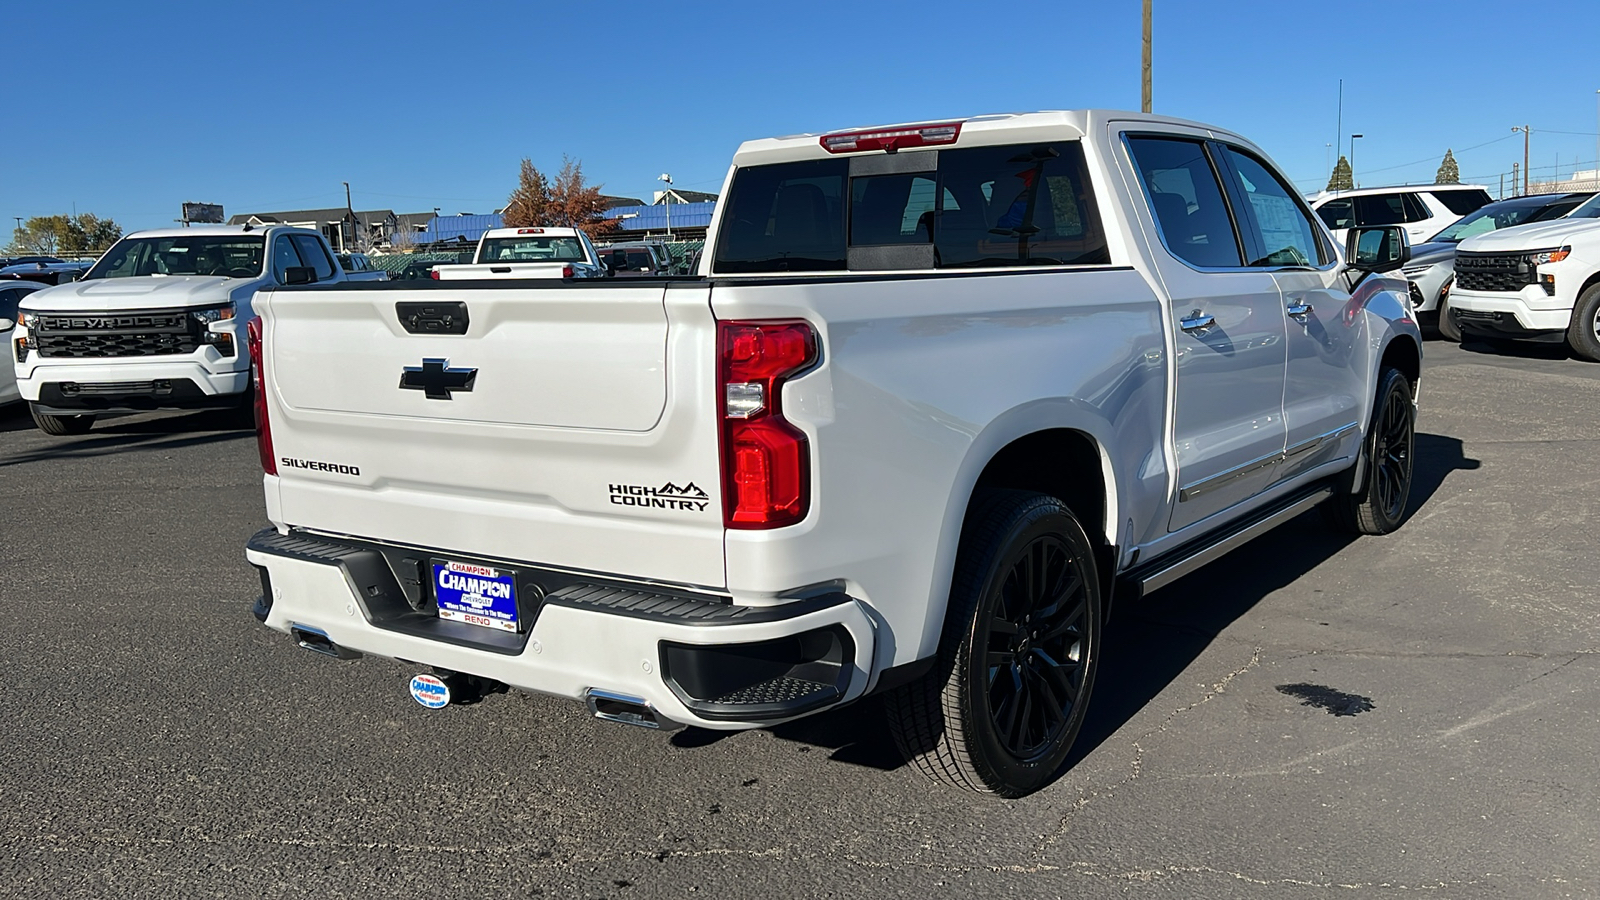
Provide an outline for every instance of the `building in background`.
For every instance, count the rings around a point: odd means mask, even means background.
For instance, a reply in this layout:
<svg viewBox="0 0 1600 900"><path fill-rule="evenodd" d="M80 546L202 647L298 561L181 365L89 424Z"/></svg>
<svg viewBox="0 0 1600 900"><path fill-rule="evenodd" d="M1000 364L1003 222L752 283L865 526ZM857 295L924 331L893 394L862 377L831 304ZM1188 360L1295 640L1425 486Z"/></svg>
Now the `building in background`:
<svg viewBox="0 0 1600 900"><path fill-rule="evenodd" d="M427 228L427 224L435 218L433 212L397 214L392 210L368 210L351 212L344 208L319 209L237 214L227 219L230 225L284 225L314 229L322 233L337 252L361 252L386 251L407 243L412 235Z"/></svg>

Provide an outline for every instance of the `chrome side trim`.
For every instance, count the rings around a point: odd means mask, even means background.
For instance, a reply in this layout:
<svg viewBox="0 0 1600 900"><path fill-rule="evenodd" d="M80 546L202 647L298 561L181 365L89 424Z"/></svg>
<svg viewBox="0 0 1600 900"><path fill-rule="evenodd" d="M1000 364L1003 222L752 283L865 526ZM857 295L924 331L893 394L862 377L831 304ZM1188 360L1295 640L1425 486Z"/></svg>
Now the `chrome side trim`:
<svg viewBox="0 0 1600 900"><path fill-rule="evenodd" d="M1319 449L1328 443L1338 439L1358 427L1353 423L1335 430L1309 439L1284 450L1246 463L1222 473L1182 488L1179 493L1179 501L1184 502L1223 487L1243 477L1307 454Z"/></svg>
<svg viewBox="0 0 1600 900"><path fill-rule="evenodd" d="M1230 533L1184 558L1173 561L1136 578L1140 596L1146 595L1196 570L1266 532L1310 509L1333 495L1333 487L1322 487L1287 506Z"/></svg>

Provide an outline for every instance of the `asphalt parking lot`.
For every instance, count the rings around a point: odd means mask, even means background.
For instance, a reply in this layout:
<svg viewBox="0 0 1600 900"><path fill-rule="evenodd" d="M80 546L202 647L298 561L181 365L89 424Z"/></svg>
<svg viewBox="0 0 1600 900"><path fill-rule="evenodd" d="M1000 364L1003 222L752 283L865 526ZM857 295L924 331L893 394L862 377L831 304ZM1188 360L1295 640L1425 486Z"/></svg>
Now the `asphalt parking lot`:
<svg viewBox="0 0 1600 900"><path fill-rule="evenodd" d="M225 414L146 415L105 422L84 438L47 438L16 408L0 412L0 680L0 895L38 897L814 897L1298 897L1406 895L1537 898L1600 894L1600 644L1593 517L1600 513L1600 369L1555 349L1428 342L1412 520L1394 536L1347 540L1307 515L1118 615L1111 627L1093 706L1071 768L1049 789L1019 802L991 801L939 788L899 764L874 701L771 731L724 736L692 730L669 736L592 721L578 705L510 693L431 713L406 693L412 667L373 659L344 663L301 651L248 615L258 585L241 547L264 522L254 439Z"/></svg>

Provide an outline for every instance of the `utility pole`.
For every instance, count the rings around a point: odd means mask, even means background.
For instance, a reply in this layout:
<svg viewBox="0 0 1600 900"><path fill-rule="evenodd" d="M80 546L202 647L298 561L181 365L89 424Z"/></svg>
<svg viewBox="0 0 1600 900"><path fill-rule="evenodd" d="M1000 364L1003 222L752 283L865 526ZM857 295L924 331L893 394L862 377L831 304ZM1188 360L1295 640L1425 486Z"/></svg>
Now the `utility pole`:
<svg viewBox="0 0 1600 900"><path fill-rule="evenodd" d="M1143 0L1142 61L1142 94L1141 111L1148 114L1152 112L1152 0Z"/></svg>
<svg viewBox="0 0 1600 900"><path fill-rule="evenodd" d="M1512 172L1512 184L1514 192L1518 190L1519 176L1519 164L1513 161ZM1518 196L1522 196L1519 192Z"/></svg>
<svg viewBox="0 0 1600 900"><path fill-rule="evenodd" d="M1502 200L1504 199L1504 173L1501 173L1499 177L1499 189L1497 199Z"/></svg>
<svg viewBox="0 0 1600 900"><path fill-rule="evenodd" d="M1527 195L1529 183L1529 153L1531 126L1526 125L1522 126L1513 126L1511 130L1515 132L1521 131L1524 135L1524 157L1521 170L1523 181L1521 195Z"/></svg>

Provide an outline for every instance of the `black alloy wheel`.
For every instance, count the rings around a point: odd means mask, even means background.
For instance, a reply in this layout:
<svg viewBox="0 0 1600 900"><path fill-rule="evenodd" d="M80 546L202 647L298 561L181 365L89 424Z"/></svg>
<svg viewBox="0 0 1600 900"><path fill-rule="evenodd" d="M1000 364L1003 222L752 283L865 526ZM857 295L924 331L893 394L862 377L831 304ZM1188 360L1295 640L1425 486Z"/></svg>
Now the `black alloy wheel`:
<svg viewBox="0 0 1600 900"><path fill-rule="evenodd" d="M935 669L918 681L897 688L886 697L891 730L904 755L928 777L970 790L1014 799L1047 785L1063 766L1084 720L1098 664L1103 599L1093 544L1072 512L1056 497L1020 490L989 490L973 498L963 531Z"/></svg>
<svg viewBox="0 0 1600 900"><path fill-rule="evenodd" d="M1380 372L1373 416L1363 448L1359 484L1346 483L1322 507L1331 523L1343 530L1369 535L1387 534L1399 528L1404 521L1413 479L1415 439L1415 406L1409 381L1399 370L1387 368Z"/></svg>

